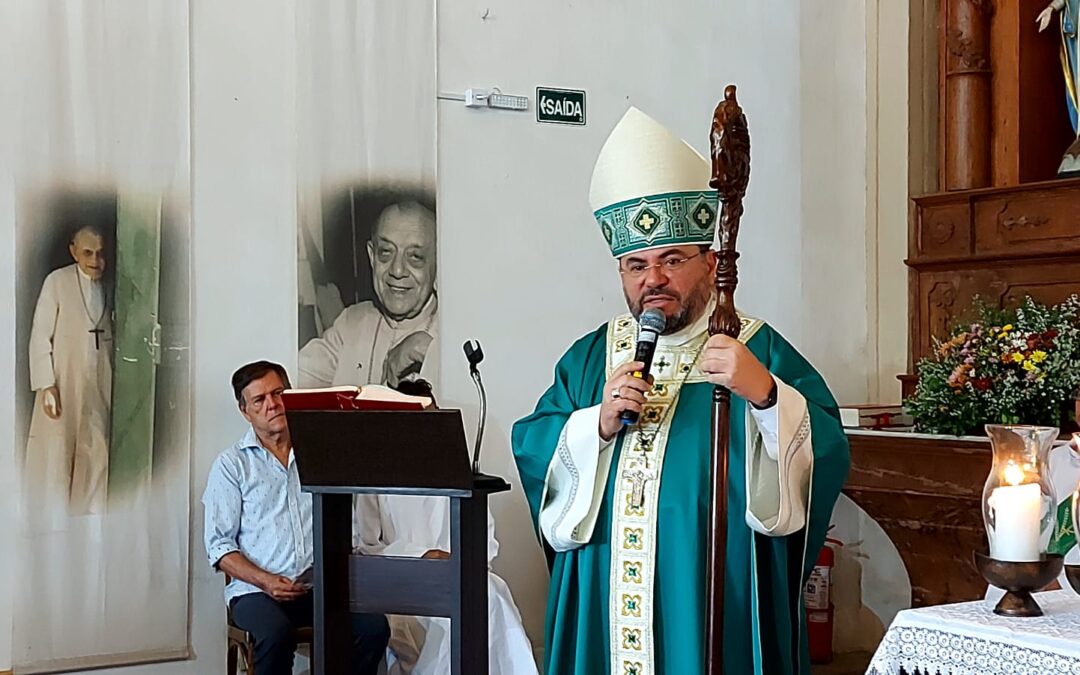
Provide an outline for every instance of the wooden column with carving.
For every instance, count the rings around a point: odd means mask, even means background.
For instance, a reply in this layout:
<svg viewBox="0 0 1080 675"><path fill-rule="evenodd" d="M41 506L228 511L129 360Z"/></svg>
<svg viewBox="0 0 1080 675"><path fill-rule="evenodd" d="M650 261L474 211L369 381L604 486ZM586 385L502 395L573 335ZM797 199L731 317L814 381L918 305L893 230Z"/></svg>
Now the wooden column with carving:
<svg viewBox="0 0 1080 675"><path fill-rule="evenodd" d="M940 136L941 140L940 183L944 190L966 189L989 186L991 178L991 87L992 74L990 57L992 0L943 0L941 4L941 43L943 47L940 57Z"/></svg>

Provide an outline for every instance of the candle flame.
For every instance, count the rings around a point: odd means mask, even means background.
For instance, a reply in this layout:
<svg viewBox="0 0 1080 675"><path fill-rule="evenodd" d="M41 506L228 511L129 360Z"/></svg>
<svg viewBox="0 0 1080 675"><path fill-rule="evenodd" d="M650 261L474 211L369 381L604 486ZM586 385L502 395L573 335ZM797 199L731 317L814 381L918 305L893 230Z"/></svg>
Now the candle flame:
<svg viewBox="0 0 1080 675"><path fill-rule="evenodd" d="M1025 473L1021 467L1010 461L1007 465L1003 473L1003 478L1006 483L1014 486L1019 485L1024 481Z"/></svg>

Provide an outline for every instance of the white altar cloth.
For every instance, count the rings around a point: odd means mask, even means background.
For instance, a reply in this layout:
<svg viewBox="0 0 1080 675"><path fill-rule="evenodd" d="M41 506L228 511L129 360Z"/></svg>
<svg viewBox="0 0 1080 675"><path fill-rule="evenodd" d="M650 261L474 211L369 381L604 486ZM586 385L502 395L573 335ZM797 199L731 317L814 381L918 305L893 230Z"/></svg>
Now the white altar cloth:
<svg viewBox="0 0 1080 675"><path fill-rule="evenodd" d="M996 603L986 600L904 610L897 615L879 646L867 671L869 675L900 675L901 669L910 675L916 672L934 675L1080 675L1080 596L1069 589L1034 594L1044 613L1043 617L1013 618L995 615L992 610Z"/></svg>

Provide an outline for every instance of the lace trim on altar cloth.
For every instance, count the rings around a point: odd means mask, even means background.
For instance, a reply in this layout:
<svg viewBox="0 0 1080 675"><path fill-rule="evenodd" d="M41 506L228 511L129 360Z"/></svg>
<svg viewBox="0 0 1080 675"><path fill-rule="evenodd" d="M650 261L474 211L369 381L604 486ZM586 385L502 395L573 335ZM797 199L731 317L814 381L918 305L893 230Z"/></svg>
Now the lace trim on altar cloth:
<svg viewBox="0 0 1080 675"><path fill-rule="evenodd" d="M888 632L867 671L868 675L901 675L901 669L909 675L956 675L1080 675L1080 657L1073 657L1042 650L1000 643L989 640L956 635L936 630L912 627L903 627Z"/></svg>
<svg viewBox="0 0 1080 675"><path fill-rule="evenodd" d="M879 646L867 671L868 675L916 675L993 675L1080 675L1080 598L1070 591L1055 591L1035 595L1046 615L1036 618L1005 618L992 614L993 603L984 601L909 610L900 613Z"/></svg>

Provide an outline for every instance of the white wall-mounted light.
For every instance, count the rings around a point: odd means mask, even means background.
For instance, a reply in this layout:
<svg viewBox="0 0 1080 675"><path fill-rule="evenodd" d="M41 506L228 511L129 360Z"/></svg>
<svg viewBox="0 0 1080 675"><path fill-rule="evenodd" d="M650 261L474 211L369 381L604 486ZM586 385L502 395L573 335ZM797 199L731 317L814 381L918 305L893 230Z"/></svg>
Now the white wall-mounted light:
<svg viewBox="0 0 1080 675"><path fill-rule="evenodd" d="M440 94L437 98L441 100L448 100L463 101L466 107L475 108L487 108L504 110L523 111L528 110L529 100L527 96L503 94L498 87L493 88L467 88L464 95Z"/></svg>

